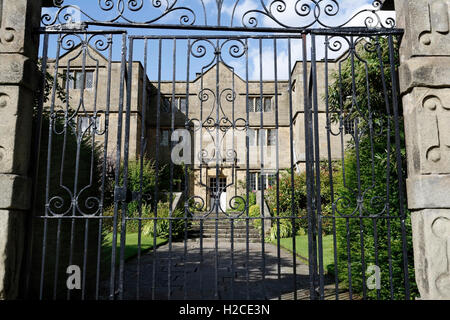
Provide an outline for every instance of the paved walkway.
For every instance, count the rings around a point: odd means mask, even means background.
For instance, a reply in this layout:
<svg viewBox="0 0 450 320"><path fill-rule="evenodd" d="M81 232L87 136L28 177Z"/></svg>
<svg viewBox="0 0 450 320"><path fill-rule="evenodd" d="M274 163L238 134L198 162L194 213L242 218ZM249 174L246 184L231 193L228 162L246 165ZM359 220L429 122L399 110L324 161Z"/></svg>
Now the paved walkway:
<svg viewBox="0 0 450 320"><path fill-rule="evenodd" d="M245 299L294 299L297 291L297 298L309 299L309 275L308 266L296 258L296 276L294 279L294 266L292 254L280 248L279 259L277 247L271 244L264 243L264 260L261 243L249 243L247 268L247 251L245 243L236 243L232 252L229 242L220 241L217 249L218 265L216 279L216 250L214 240L203 241L203 250L200 250L200 244L199 239L189 239L186 244L187 248L186 255L184 242L174 242L170 251L169 244L159 247L156 251L156 259L153 251L141 256L140 287L140 299L169 299L169 280L171 289L170 299L212 299L216 298L224 300ZM125 270L124 299L137 299L137 258L127 262Z"/></svg>

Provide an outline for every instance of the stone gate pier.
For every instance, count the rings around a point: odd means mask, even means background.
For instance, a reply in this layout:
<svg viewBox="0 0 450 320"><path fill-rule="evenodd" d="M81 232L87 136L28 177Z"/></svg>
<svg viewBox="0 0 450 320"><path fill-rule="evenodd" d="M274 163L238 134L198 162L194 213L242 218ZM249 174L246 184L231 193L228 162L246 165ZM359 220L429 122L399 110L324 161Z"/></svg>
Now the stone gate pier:
<svg viewBox="0 0 450 320"><path fill-rule="evenodd" d="M399 72L400 86L404 109L408 167L407 191L409 208L412 212L413 239L416 280L420 291L421 299L450 299L450 17L450 0L396 0L397 26L405 30L400 53L401 66Z"/></svg>
<svg viewBox="0 0 450 320"><path fill-rule="evenodd" d="M13 299L18 296L19 280L23 262L23 253L25 245L25 220L30 208L30 194L31 184L29 168L31 144L32 120L34 93L39 82L36 65L37 61L38 37L33 34L34 27L39 26L41 0L0 0L0 299Z"/></svg>

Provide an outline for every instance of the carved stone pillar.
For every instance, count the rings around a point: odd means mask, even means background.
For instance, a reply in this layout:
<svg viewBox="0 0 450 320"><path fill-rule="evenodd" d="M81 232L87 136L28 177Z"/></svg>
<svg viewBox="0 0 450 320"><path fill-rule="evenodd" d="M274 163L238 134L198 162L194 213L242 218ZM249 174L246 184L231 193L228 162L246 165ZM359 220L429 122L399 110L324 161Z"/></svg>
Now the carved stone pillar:
<svg viewBox="0 0 450 320"><path fill-rule="evenodd" d="M450 0L395 0L398 27L406 29L401 48L400 84L404 110L408 166L408 174L407 187L409 208L412 212L413 239L416 280L420 291L421 299L450 299L450 18Z"/></svg>
<svg viewBox="0 0 450 320"><path fill-rule="evenodd" d="M36 64L37 59L38 39L33 33L33 29L39 25L40 9L40 0L0 0L0 299L14 299L18 294L19 277L23 254L25 230L25 216L30 207L30 185L29 172L30 146L32 125L33 93L38 83Z"/></svg>

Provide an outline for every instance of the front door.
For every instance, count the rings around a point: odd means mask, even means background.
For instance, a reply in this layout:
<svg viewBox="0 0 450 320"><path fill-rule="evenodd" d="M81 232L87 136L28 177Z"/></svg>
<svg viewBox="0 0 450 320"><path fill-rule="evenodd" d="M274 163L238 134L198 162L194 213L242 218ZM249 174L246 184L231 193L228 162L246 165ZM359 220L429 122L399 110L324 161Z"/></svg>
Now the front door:
<svg viewBox="0 0 450 320"><path fill-rule="evenodd" d="M227 178L225 177L219 177L219 180L217 181L216 177L211 177L210 180L210 189L211 191L210 195L210 199L211 209L214 205L215 201L215 197L218 196L219 198L219 211L224 212L226 212L227 208L227 196L226 192Z"/></svg>

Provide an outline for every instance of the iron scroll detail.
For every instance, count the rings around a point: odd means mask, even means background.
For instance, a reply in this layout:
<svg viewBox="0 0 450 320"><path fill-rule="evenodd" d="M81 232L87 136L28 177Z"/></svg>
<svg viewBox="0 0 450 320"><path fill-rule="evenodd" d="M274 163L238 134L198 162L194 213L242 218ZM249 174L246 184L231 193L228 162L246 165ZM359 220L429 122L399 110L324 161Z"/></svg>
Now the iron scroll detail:
<svg viewBox="0 0 450 320"><path fill-rule="evenodd" d="M93 13L89 13L67 0L54 0L53 5L56 9L52 12L45 12L41 17L41 23L45 27L78 23L109 25L113 26L122 25L129 27L163 26L175 25L179 28L205 27L220 28L234 28L256 30L263 28L299 29L318 28L326 29L348 27L352 26L355 22L368 28L392 29L396 27L395 20L391 17L385 17L380 13L383 1L375 0L370 4L361 7L352 13L344 14L346 10L342 10L342 0L255 0L250 8L244 0L238 0L233 3L222 0L217 0L213 3L203 0L190 1L170 0L97 0L98 17Z"/></svg>

